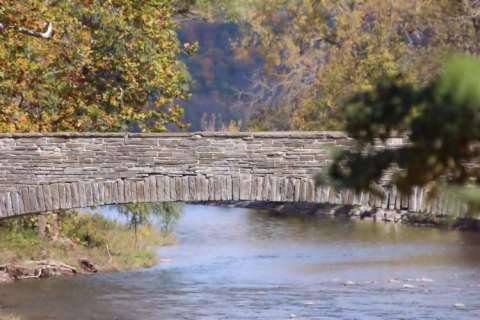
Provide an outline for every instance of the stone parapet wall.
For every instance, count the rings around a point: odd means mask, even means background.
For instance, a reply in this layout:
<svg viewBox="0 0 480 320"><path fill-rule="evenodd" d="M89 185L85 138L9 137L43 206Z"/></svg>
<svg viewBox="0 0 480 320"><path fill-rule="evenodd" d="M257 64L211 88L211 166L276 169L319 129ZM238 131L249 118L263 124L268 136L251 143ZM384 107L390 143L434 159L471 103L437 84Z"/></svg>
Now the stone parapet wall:
<svg viewBox="0 0 480 320"><path fill-rule="evenodd" d="M151 134L113 133L0 134L0 218L22 214L35 213L90 206L136 202L167 201L254 201L299 202L343 204L367 204L372 206L396 209L430 211L420 190L405 198L392 190L385 190L386 197L378 199L365 194L356 195L350 192L337 192L329 188L315 188L313 176L329 165L332 148L349 148L351 140L342 132L276 132L242 133L202 132L198 133L173 133Z"/></svg>
<svg viewBox="0 0 480 320"><path fill-rule="evenodd" d="M333 147L345 147L349 141L342 133L332 132L316 133L288 132L286 133L191 133L147 134L108 134L92 133L30 134L0 135L0 189L6 190L15 189L19 186L112 179L135 179L153 175L181 176L202 174L208 176L241 174L309 177L327 165L329 158L329 150Z"/></svg>

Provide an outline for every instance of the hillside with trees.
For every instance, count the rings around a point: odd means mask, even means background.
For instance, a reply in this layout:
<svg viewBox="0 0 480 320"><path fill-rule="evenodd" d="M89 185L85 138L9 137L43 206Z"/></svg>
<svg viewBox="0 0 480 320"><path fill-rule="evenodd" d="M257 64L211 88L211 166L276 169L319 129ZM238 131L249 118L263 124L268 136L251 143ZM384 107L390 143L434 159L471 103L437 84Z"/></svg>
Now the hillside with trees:
<svg viewBox="0 0 480 320"><path fill-rule="evenodd" d="M239 27L240 34L232 37L232 51L240 61L262 61L250 72L250 84L218 91L230 97L224 107L231 110L231 100L234 100L237 119L244 121L243 129L264 130L303 130L342 129L344 125L340 109L356 92L373 89L378 80L395 77L402 83L417 86L423 85L438 74L442 63L452 52L475 54L479 52L480 24L478 1L469 0L461 1L444 0L434 1L387 1L379 0L355 1L268 0L264 1L250 0L246 1L228 0L218 1L198 0L192 11L208 21L231 21ZM195 69L192 73L193 79L198 75ZM223 83L221 74L217 82Z"/></svg>

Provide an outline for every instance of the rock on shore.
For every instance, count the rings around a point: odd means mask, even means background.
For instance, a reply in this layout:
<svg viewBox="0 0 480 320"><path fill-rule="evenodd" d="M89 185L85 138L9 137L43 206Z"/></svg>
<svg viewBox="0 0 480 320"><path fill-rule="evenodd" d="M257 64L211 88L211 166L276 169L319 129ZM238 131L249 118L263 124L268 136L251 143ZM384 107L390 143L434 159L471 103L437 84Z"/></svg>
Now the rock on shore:
<svg viewBox="0 0 480 320"><path fill-rule="evenodd" d="M60 276L70 276L75 275L80 272L74 267L60 262L52 261L28 261L21 264L10 264L0 265L0 283L8 283L19 280L34 279L46 278ZM93 273L98 271L97 269L92 263L86 259L80 259L80 265L85 272Z"/></svg>

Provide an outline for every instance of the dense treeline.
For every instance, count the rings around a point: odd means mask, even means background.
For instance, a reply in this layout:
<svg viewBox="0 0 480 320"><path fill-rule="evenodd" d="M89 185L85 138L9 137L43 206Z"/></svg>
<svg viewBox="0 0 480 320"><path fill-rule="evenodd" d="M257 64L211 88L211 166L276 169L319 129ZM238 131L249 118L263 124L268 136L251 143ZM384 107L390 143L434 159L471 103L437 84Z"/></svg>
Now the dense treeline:
<svg viewBox="0 0 480 320"><path fill-rule="evenodd" d="M240 95L240 106L247 114L250 129L264 130L297 129L303 130L340 129L344 127L340 109L355 92L372 89L379 79L396 77L400 82L415 85L423 85L438 74L442 62L451 52L479 53L480 33L479 2L474 0L404 1L365 0L360 1L348 0L339 1L329 0L285 0L247 1L225 0L219 1L197 0L197 10L212 19L216 18L233 20L242 26L242 36L234 45L238 58L245 58L252 47L256 48L264 59L263 70L252 79L253 85Z"/></svg>
<svg viewBox="0 0 480 320"><path fill-rule="evenodd" d="M114 130L161 130L184 127L182 104L186 107L188 116L184 121L192 123L192 129L225 127L232 119L242 123L243 129L264 130L299 130L341 129L345 125L339 109L356 92L371 89L379 79L396 76L403 84L422 85L438 74L441 63L450 52L478 53L480 40L479 2L472 0L441 0L437 1L329 0L221 0L77 1L57 1L53 3L35 0L24 2L6 1L0 10L0 36L5 46L0 47L0 131ZM199 54L190 59L186 54L195 52L197 39L202 43ZM196 97L186 104L181 102L189 97L192 80ZM178 31L185 44L178 41Z"/></svg>

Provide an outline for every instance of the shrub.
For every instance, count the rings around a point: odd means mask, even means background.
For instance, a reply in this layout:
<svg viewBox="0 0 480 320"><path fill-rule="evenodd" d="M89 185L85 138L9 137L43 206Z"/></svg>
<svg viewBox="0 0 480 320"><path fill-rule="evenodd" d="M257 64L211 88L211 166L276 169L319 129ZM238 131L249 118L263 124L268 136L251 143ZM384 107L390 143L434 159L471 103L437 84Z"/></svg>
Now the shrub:
<svg viewBox="0 0 480 320"><path fill-rule="evenodd" d="M91 214L86 214L70 213L62 217L60 234L90 248L103 247L107 242L107 233L114 228L116 224L101 215L97 213Z"/></svg>

